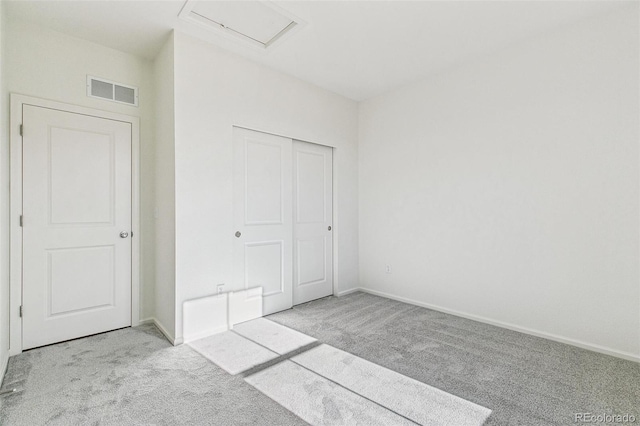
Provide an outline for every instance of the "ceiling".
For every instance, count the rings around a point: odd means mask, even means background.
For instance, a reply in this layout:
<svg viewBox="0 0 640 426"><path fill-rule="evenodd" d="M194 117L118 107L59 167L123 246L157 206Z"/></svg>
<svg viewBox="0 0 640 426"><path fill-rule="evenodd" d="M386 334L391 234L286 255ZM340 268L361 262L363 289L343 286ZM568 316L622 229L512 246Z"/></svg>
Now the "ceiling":
<svg viewBox="0 0 640 426"><path fill-rule="evenodd" d="M39 1L16 0L3 2L8 20L20 19L150 59L154 58L172 28L205 40L243 56L357 101L367 99L429 75L502 49L570 23L625 7L632 13L637 13L637 1L481 1L274 1L276 5L307 22L300 30L264 51L178 18L185 1Z"/></svg>

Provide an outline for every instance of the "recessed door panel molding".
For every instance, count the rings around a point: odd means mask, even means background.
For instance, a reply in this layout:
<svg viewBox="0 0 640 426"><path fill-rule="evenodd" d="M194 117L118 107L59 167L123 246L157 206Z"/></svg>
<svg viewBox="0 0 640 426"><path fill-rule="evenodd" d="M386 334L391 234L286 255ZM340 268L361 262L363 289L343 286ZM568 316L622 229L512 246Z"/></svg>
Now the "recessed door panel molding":
<svg viewBox="0 0 640 426"><path fill-rule="evenodd" d="M326 281L327 275L326 260L327 252L327 240L326 236L319 236L310 238L298 238L296 241L296 249L297 285L300 286L316 284Z"/></svg>
<svg viewBox="0 0 640 426"><path fill-rule="evenodd" d="M293 301L294 305L306 302L333 294L333 253L332 204L333 196L332 167L333 150L329 147L294 140L293 148L294 190L294 209L295 213L294 234L294 270Z"/></svg>
<svg viewBox="0 0 640 426"><path fill-rule="evenodd" d="M22 350L128 326L132 324L132 160L132 123L25 104L22 113L24 132L22 143L22 193L24 226L22 232L22 278L24 315Z"/></svg>
<svg viewBox="0 0 640 426"><path fill-rule="evenodd" d="M271 224L278 225L283 223L283 176L284 172L283 145L278 141L263 141L247 138L245 142L246 151L245 156L246 163L245 168L245 225L267 225Z"/></svg>
<svg viewBox="0 0 640 426"><path fill-rule="evenodd" d="M283 241L266 241L258 243L251 243L245 244L245 260L246 266L245 289L258 287L262 287L263 291L263 296L269 296L284 293L285 289L284 276L284 256L283 258L284 246Z"/></svg>
<svg viewBox="0 0 640 426"><path fill-rule="evenodd" d="M49 309L46 319L57 316L113 307L115 303L117 285L115 279L115 246L102 246L100 247L82 247L62 249L47 250L48 260L48 287L47 296Z"/></svg>
<svg viewBox="0 0 640 426"><path fill-rule="evenodd" d="M325 153L320 153L312 151L307 147L297 148L295 152L296 181L298 184L296 188L296 223L320 223L326 222L327 206L327 196L331 195L327 190L326 185L332 183L327 181L326 173L327 167L327 161L330 160Z"/></svg>
<svg viewBox="0 0 640 426"><path fill-rule="evenodd" d="M234 222L235 228L230 238L234 238L234 284L237 289L247 289L258 286L263 287L263 311L265 315L290 308L292 304L293 260L292 139L234 127L233 134L234 168Z"/></svg>
<svg viewBox="0 0 640 426"><path fill-rule="evenodd" d="M113 133L93 133L77 129L60 128L52 126L50 130L48 149L49 176L49 203L50 225L80 225L96 224L113 225L114 214L115 176L115 142ZM74 162L69 161L69 155L83 160Z"/></svg>

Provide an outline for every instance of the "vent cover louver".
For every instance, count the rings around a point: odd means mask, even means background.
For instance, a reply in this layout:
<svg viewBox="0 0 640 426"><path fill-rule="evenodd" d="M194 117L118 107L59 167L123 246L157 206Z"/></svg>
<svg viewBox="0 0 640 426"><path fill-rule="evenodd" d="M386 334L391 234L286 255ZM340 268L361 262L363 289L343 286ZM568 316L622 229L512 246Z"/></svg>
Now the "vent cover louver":
<svg viewBox="0 0 640 426"><path fill-rule="evenodd" d="M87 76L87 96L135 106L138 106L138 88L111 81L90 76Z"/></svg>
<svg viewBox="0 0 640 426"><path fill-rule="evenodd" d="M187 0L179 15L183 19L199 25L226 38L227 37L243 42L248 45L265 50L273 46L276 41L281 41L286 35L287 37L304 26L304 21L269 1L215 1Z"/></svg>

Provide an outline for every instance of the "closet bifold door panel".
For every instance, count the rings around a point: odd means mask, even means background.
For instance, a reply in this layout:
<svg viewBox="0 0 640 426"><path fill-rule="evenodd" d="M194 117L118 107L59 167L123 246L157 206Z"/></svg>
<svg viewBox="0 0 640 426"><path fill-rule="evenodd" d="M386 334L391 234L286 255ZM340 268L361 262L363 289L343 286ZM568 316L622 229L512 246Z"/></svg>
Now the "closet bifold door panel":
<svg viewBox="0 0 640 426"><path fill-rule="evenodd" d="M293 147L293 172L294 180L293 187L294 219L294 252L293 305L300 304L333 294L333 263L332 196L332 148L294 140Z"/></svg>
<svg viewBox="0 0 640 426"><path fill-rule="evenodd" d="M233 132L234 166L234 286L236 290L258 287L263 287L263 314L266 315L291 308L292 304L293 236L292 205L292 139L234 127Z"/></svg>

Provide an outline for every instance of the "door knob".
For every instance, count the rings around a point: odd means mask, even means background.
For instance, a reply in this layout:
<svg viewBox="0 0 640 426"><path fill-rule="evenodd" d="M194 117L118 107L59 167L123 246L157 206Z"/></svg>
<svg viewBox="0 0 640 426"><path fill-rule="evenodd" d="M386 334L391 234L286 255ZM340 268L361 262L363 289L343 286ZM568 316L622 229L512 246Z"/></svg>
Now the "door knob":
<svg viewBox="0 0 640 426"><path fill-rule="evenodd" d="M123 231L120 233L120 237L123 238L127 238L129 235L129 233L125 231Z"/></svg>
<svg viewBox="0 0 640 426"><path fill-rule="evenodd" d="M240 231L236 231L235 234L235 235L238 239L241 235L241 232Z"/></svg>
<svg viewBox="0 0 640 426"><path fill-rule="evenodd" d="M328 230L331 231L332 229L332 227L330 226L328 226Z"/></svg>

